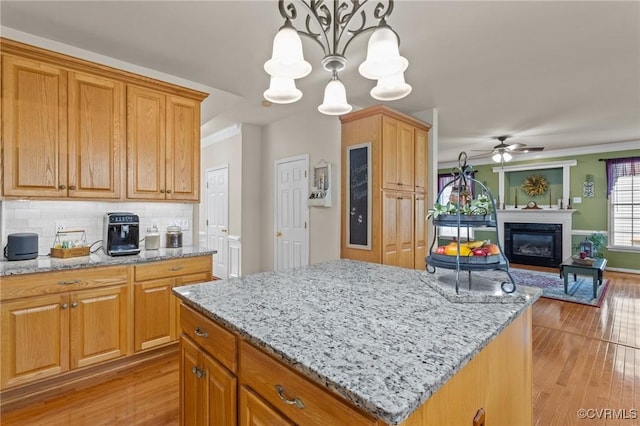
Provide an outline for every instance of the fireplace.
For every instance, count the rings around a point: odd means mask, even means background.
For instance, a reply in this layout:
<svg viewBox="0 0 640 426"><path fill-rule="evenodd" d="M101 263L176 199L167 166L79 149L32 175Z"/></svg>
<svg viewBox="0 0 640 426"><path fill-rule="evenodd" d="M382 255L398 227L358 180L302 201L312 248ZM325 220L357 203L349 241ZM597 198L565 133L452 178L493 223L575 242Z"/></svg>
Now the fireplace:
<svg viewBox="0 0 640 426"><path fill-rule="evenodd" d="M504 246L505 254L509 261L515 263L540 266L555 267L559 266L562 261L562 237L563 233L562 224L536 223L516 223L504 222Z"/></svg>

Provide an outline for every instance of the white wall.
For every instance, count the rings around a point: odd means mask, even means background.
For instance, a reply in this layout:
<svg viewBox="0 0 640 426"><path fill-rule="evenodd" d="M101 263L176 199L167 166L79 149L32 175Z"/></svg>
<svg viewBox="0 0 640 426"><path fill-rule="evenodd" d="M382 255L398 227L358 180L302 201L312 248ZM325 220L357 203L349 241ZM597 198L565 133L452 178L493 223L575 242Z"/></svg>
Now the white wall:
<svg viewBox="0 0 640 426"><path fill-rule="evenodd" d="M262 193L261 224L262 270L269 271L274 269L274 170L276 160L302 154L310 154L310 168L322 159L332 163L332 190L333 206L328 208L310 207L310 264L340 258L340 199L339 195L340 177L341 128L339 118L326 116L315 111L290 117L263 127L262 137L263 144L262 155Z"/></svg>
<svg viewBox="0 0 640 426"><path fill-rule="evenodd" d="M264 164L263 159L262 127L243 123L241 127L242 139L242 232L241 236L242 250L241 258L242 270L242 276L254 273L261 272L261 229L263 210L262 206L263 200L261 183Z"/></svg>

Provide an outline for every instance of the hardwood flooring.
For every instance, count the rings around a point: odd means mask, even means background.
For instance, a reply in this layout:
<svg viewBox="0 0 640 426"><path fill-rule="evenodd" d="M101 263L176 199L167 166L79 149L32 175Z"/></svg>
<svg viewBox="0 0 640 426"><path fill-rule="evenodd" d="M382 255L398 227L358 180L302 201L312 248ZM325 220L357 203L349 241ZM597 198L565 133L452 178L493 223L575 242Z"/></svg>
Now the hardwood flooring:
<svg viewBox="0 0 640 426"><path fill-rule="evenodd" d="M640 275L605 272L605 278L612 279L605 300L600 308L540 298L533 306L533 402L534 422L536 426L559 425L640 425ZM72 425L76 426L115 425L177 425L179 412L179 382L177 353L144 365L101 384L42 401L4 413L0 417L1 425ZM579 419L579 409L584 409L587 419Z"/></svg>

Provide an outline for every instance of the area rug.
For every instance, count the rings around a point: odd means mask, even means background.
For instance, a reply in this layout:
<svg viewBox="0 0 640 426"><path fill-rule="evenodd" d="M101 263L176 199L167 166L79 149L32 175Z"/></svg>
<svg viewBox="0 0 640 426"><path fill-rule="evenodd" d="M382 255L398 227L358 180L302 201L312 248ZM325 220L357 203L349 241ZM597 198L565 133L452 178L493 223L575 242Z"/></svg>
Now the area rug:
<svg viewBox="0 0 640 426"><path fill-rule="evenodd" d="M570 274L568 285L568 294L564 294L564 282L559 273L552 273L510 268L510 272L517 286L522 285L540 288L543 290L542 297L582 304L599 307L604 299L610 280L604 279L602 284L598 286L597 297L593 299L593 282L591 277L578 275L576 281L573 280L573 274Z"/></svg>

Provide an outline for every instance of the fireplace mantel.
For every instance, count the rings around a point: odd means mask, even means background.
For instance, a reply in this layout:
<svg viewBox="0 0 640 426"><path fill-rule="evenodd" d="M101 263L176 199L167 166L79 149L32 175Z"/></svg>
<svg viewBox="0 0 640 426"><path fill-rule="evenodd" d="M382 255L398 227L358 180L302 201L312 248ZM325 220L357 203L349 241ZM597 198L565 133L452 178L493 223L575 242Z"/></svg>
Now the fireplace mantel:
<svg viewBox="0 0 640 426"><path fill-rule="evenodd" d="M562 225L562 255L564 260L571 255L572 218L572 214L577 210L573 209L524 209L509 208L498 210L496 213L500 244L504 247L504 222L517 223L549 223Z"/></svg>

